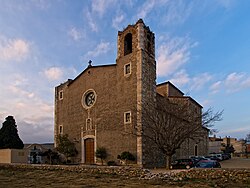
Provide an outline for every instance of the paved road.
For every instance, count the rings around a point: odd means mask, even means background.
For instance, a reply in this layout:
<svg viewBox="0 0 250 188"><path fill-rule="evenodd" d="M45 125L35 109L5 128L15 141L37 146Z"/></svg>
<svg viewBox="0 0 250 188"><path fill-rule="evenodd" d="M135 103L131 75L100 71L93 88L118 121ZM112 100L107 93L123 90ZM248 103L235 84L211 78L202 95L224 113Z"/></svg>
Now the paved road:
<svg viewBox="0 0 250 188"><path fill-rule="evenodd" d="M233 158L228 160L222 161L220 162L223 169L224 168L250 168L250 158Z"/></svg>
<svg viewBox="0 0 250 188"><path fill-rule="evenodd" d="M223 169L224 168L246 168L250 169L250 158L246 159L247 158L233 158L228 160L222 161L220 163ZM177 173L181 171L186 171L186 169L167 170L163 168L159 168L161 169L151 169L151 172L154 173L167 173L172 174Z"/></svg>

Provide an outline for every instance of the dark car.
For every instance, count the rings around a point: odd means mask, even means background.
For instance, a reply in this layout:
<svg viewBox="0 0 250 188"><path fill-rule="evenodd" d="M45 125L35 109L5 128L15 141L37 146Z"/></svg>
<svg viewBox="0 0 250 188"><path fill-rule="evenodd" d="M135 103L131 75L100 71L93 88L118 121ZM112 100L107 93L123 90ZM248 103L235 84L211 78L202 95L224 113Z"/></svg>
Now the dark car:
<svg viewBox="0 0 250 188"><path fill-rule="evenodd" d="M220 162L220 159L215 156L208 156L204 157L210 160L213 160L219 162Z"/></svg>
<svg viewBox="0 0 250 188"><path fill-rule="evenodd" d="M221 168L221 166L219 162L214 160L203 160L199 161L197 164L196 162L195 168Z"/></svg>
<svg viewBox="0 0 250 188"><path fill-rule="evenodd" d="M231 158L231 154L229 153L224 153L223 155L222 153L223 160L227 160Z"/></svg>
<svg viewBox="0 0 250 188"><path fill-rule="evenodd" d="M203 156L190 156L190 159L192 159L194 163L195 164L201 160L205 160L207 159Z"/></svg>
<svg viewBox="0 0 250 188"><path fill-rule="evenodd" d="M179 159L175 161L171 164L171 169L188 169L194 167L194 161L191 159Z"/></svg>

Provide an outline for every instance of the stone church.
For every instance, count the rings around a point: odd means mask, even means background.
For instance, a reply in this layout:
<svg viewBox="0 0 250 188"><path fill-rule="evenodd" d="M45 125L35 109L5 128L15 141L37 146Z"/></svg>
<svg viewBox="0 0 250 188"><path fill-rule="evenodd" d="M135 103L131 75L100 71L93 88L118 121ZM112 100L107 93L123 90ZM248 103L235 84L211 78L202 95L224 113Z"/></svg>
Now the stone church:
<svg viewBox="0 0 250 188"><path fill-rule="evenodd" d="M147 114L143 113L143 109L147 108L146 104L156 104L159 96L173 98L186 98L193 102L200 111L202 107L198 103L191 98L186 96L177 88L169 82L167 82L156 85L155 35L145 23L140 18L135 25L129 25L122 31L118 31L117 48L117 56L115 64L101 65L96 66L92 65L90 60L88 67L73 80L69 80L55 88L55 121L54 134L56 147L56 136L63 134L68 134L70 140L75 143L78 153L77 157L80 163L87 164L95 164L99 162L95 155L96 148L104 147L107 151L108 155L106 161L117 161L117 156L126 150L135 156L137 165L142 166L155 167L162 166L165 160L160 153L158 158L154 157L157 149L151 148L148 140L144 139L143 135L133 134L129 134L135 131L135 127L145 128ZM207 152L208 138L206 135L203 140L198 143L184 143L183 147L188 149L188 151L180 149L177 153L177 157L187 157L191 155L205 155Z"/></svg>

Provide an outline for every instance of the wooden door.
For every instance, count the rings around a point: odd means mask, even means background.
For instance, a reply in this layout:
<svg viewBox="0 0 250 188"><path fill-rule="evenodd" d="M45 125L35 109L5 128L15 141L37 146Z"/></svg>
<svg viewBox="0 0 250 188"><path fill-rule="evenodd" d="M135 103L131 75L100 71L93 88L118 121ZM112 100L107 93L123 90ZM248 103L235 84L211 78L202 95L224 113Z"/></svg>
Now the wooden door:
<svg viewBox="0 0 250 188"><path fill-rule="evenodd" d="M88 164L94 164L94 153L95 155L94 150L94 140L95 139L89 138L84 141L85 151L85 163Z"/></svg>

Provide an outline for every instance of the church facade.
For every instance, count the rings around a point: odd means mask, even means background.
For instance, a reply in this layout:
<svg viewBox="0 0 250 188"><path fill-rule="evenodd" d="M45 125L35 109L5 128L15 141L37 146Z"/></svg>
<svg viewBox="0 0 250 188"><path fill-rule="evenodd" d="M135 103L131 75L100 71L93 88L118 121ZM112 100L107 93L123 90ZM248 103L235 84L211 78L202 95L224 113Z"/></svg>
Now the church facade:
<svg viewBox="0 0 250 188"><path fill-rule="evenodd" d="M135 25L129 25L122 31L118 31L117 50L117 56L116 63L107 65L95 66L90 63L88 67L73 80L69 80L55 88L55 122L54 133L56 146L56 137L61 134L68 134L70 140L74 142L78 151L78 156L79 162L86 164L94 164L99 162L95 155L97 148L103 147L107 150L108 156L107 161L116 161L118 155L127 150L134 155L136 159L136 163L141 166L161 166L162 159L156 159L152 157L155 153L146 139L142 135L138 134L138 129L145 127L147 114L143 113L144 109L148 108L148 104L152 105L152 113L155 111L154 106L157 102L157 96L160 95L164 97L184 97L184 94L169 82L156 85L155 36L140 18ZM207 138L205 136L203 141L196 145L196 154L203 155L207 153ZM180 150L178 156L194 155L195 150L194 147L195 143L192 142L190 152L186 153ZM199 104L195 102L200 109L202 108Z"/></svg>

